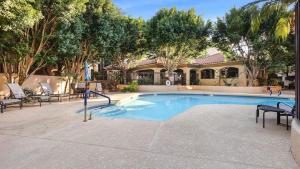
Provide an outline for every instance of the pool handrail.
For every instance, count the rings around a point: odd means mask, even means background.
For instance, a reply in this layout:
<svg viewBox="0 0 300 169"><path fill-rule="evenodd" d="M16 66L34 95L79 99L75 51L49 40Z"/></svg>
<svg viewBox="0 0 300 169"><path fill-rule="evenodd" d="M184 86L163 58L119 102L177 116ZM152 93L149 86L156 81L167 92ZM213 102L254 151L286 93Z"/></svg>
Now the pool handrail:
<svg viewBox="0 0 300 169"><path fill-rule="evenodd" d="M111 98L103 94L99 93L95 91L90 90L89 92L94 94L99 95L108 99L109 102L108 105L112 104L111 103Z"/></svg>

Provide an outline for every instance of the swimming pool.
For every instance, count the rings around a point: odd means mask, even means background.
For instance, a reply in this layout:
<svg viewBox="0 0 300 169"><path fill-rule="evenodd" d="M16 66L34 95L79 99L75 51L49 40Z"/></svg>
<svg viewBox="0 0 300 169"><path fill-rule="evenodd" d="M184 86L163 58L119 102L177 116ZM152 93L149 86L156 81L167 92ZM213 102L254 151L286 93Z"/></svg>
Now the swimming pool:
<svg viewBox="0 0 300 169"><path fill-rule="evenodd" d="M144 94L124 101L112 106L104 108L97 108L89 110L95 116L99 116L111 118L118 118L137 119L158 121L162 121L167 120L179 114L184 112L194 106L198 105L219 104L250 105L256 105L260 104L275 105L280 101L292 105L295 103L294 99L283 98L275 97L265 97L243 96L235 96L215 95L193 94Z"/></svg>

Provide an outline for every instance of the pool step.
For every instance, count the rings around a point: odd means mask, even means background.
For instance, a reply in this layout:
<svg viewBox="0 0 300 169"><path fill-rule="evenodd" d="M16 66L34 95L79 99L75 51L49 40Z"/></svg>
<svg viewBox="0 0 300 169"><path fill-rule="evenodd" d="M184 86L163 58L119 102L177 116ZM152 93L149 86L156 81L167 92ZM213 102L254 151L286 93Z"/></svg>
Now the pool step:
<svg viewBox="0 0 300 169"><path fill-rule="evenodd" d="M106 107L101 109L94 109L92 112L92 114L95 114L107 117L112 117L120 115L126 113L126 110L124 108L116 106L108 106L110 107Z"/></svg>

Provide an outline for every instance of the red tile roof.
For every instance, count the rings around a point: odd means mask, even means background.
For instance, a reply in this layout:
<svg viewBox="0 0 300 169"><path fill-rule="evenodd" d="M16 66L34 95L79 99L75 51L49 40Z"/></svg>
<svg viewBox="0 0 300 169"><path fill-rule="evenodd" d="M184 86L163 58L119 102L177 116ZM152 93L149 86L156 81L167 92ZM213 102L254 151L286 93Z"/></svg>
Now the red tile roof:
<svg viewBox="0 0 300 169"><path fill-rule="evenodd" d="M221 63L225 62L225 56L223 54L219 53L218 53L216 54L215 54L203 57L204 58L198 58L194 60L194 64L199 65L203 65L212 64ZM144 65L160 63L160 62L155 59L150 59L148 60L142 60L137 63L137 66L141 66ZM111 65L107 66L106 65L105 69L113 69L115 68Z"/></svg>
<svg viewBox="0 0 300 169"><path fill-rule="evenodd" d="M217 54L216 54L204 57L205 58L201 58L195 59L195 64L203 65L210 64L221 63L225 62L225 58L223 54L219 53Z"/></svg>
<svg viewBox="0 0 300 169"><path fill-rule="evenodd" d="M142 65L153 64L157 63L157 60L155 59L152 59L148 60L143 60L139 62L138 61L138 65Z"/></svg>

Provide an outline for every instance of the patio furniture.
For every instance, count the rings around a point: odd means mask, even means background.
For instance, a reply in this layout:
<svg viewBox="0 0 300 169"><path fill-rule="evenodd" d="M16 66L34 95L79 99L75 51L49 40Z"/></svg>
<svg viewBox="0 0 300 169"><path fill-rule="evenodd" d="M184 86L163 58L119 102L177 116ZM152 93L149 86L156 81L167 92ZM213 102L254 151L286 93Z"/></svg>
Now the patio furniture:
<svg viewBox="0 0 300 169"><path fill-rule="evenodd" d="M21 100L17 99L3 99L5 100L0 100L1 113L4 113L4 109L6 109L8 105L14 105L18 104L20 106L20 110L22 108L22 104Z"/></svg>
<svg viewBox="0 0 300 169"><path fill-rule="evenodd" d="M33 95L27 96L24 92L23 90L18 84L14 83L8 83L7 85L9 88L14 99L17 99L21 101L21 104L23 104L24 99L30 98L34 100L37 100L38 101L40 106L43 101L46 101L50 103L50 97L48 96L37 95Z"/></svg>
<svg viewBox="0 0 300 169"><path fill-rule="evenodd" d="M280 123L281 117L282 116L286 116L286 125L288 131L289 126L288 121L288 117L290 116L294 118L295 114L295 105L293 106L291 106L287 104L282 102L278 102L277 105L277 107L266 105L257 105L256 116L256 123L258 123L258 119L260 111L263 111L263 128L265 128L265 113L268 112L272 112L277 113L277 125L282 124Z"/></svg>
<svg viewBox="0 0 300 169"><path fill-rule="evenodd" d="M103 91L102 84L100 83L96 83L95 90L95 92L102 93L103 93Z"/></svg>
<svg viewBox="0 0 300 169"><path fill-rule="evenodd" d="M73 89L74 91L74 96L75 94L78 98L80 95L83 97L85 90L86 85L85 82L79 82L81 83L76 83Z"/></svg>
<svg viewBox="0 0 300 169"><path fill-rule="evenodd" d="M61 98L62 97L69 97L69 94L63 93L62 94L58 93L54 93L54 92L51 86L47 83L40 83L40 85L43 91L43 95L44 93L45 95L50 97L50 98L54 97L58 99L58 101L62 101Z"/></svg>
<svg viewBox="0 0 300 169"><path fill-rule="evenodd" d="M96 93L98 93L103 94L104 92L102 86L102 84L100 83L95 83L95 85L93 89L92 89L95 93L96 92L95 94L94 92L94 97L98 97L98 95ZM91 88L91 84L90 87Z"/></svg>

